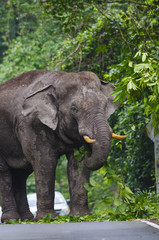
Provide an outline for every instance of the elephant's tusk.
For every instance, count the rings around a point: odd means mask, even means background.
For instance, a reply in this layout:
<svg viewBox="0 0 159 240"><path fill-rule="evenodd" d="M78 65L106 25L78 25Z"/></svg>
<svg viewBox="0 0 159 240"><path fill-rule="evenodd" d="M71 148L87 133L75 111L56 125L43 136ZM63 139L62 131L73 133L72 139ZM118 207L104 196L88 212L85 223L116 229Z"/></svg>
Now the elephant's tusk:
<svg viewBox="0 0 159 240"><path fill-rule="evenodd" d="M87 136L83 136L84 140L88 143L92 143L96 141L95 139L91 139Z"/></svg>
<svg viewBox="0 0 159 240"><path fill-rule="evenodd" d="M124 139L128 136L124 135L119 135L112 133L112 138L119 139Z"/></svg>

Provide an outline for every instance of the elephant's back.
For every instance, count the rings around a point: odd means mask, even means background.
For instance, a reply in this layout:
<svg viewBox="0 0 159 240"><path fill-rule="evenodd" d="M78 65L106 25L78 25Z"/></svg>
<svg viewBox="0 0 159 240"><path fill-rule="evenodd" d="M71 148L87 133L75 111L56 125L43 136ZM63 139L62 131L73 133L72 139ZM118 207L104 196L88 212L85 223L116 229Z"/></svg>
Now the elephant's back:
<svg viewBox="0 0 159 240"><path fill-rule="evenodd" d="M25 72L22 74L16 77L10 79L0 84L0 91L17 88L20 86L22 86L26 87L32 83L33 82L41 75L45 74L49 71L35 70L31 70L33 71Z"/></svg>

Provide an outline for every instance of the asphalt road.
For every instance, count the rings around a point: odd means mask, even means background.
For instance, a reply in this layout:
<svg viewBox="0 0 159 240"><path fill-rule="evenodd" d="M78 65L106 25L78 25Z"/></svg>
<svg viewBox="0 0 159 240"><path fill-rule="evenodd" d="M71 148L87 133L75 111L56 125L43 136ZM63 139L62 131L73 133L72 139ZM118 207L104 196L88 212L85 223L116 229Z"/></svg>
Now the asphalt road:
<svg viewBox="0 0 159 240"><path fill-rule="evenodd" d="M142 222L95 222L93 223L70 223L48 224L29 224L9 225L3 224L5 225L0 225L0 240L159 240L159 229L154 228Z"/></svg>

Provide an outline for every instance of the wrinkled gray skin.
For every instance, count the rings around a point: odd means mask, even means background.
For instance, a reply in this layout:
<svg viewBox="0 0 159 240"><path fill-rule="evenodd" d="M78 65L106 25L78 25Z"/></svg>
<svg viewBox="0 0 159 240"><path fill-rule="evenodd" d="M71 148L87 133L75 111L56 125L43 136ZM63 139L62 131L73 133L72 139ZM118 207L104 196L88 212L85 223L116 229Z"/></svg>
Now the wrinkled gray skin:
<svg viewBox="0 0 159 240"><path fill-rule="evenodd" d="M36 183L37 199L37 213L36 220L40 219L50 212L55 216L53 207L55 172L58 158L65 153L68 159L68 174L71 204L71 212L73 215L89 213L87 193L83 185L89 180L89 174L90 170L96 170L103 166L107 158L109 152L109 148L112 131L107 121L108 117L115 111L116 107L112 102L113 98L109 96L113 91L113 85L109 84L102 84L96 75L91 72L69 73L61 72L39 71L29 71L0 85L0 199L2 206L2 222L12 219L33 219L33 216L29 209L26 194L26 180L30 173L34 170ZM79 163L74 157L73 152L73 148L78 148L84 144L90 153L90 157L86 156L83 162ZM93 143L87 144L82 137L86 135L97 140ZM80 172L78 170L79 165L84 166Z"/></svg>

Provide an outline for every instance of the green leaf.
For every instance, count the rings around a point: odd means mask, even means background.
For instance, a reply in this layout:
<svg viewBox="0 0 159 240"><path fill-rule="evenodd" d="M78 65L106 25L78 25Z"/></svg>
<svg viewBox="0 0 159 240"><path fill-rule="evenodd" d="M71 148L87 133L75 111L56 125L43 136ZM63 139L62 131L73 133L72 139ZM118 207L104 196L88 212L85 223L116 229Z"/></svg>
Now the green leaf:
<svg viewBox="0 0 159 240"><path fill-rule="evenodd" d="M122 200L116 199L114 201L114 205L116 206L120 206L122 202L120 201Z"/></svg>
<svg viewBox="0 0 159 240"><path fill-rule="evenodd" d="M134 58L138 57L136 56L141 56L141 51L140 50L135 54Z"/></svg>
<svg viewBox="0 0 159 240"><path fill-rule="evenodd" d="M147 83L147 86L153 86L157 85L157 82L153 82L155 83Z"/></svg>
<svg viewBox="0 0 159 240"><path fill-rule="evenodd" d="M146 52L142 54L142 61L143 63L146 59L148 54Z"/></svg>
<svg viewBox="0 0 159 240"><path fill-rule="evenodd" d="M129 67L133 67L133 62L131 60L128 65Z"/></svg>
<svg viewBox="0 0 159 240"><path fill-rule="evenodd" d="M134 194L128 186L125 186L125 190L128 194L133 195Z"/></svg>
<svg viewBox="0 0 159 240"><path fill-rule="evenodd" d="M143 70L152 69L151 63L141 63L139 64L135 64L134 67L134 72L137 73L141 73Z"/></svg>
<svg viewBox="0 0 159 240"><path fill-rule="evenodd" d="M94 187L96 185L96 181L92 178L90 178L90 185Z"/></svg>
<svg viewBox="0 0 159 240"><path fill-rule="evenodd" d="M130 92L132 90L137 90L138 88L138 87L134 81L132 80L131 79L127 85L127 91Z"/></svg>

